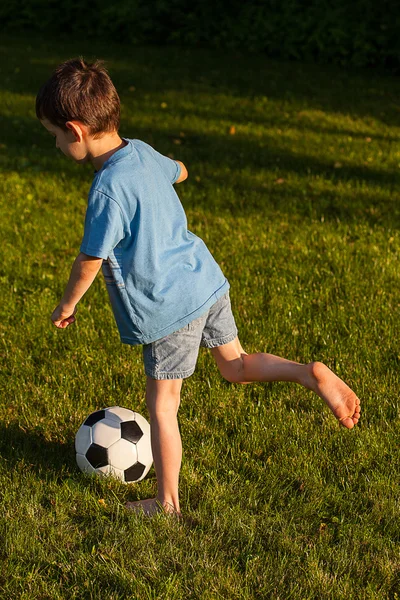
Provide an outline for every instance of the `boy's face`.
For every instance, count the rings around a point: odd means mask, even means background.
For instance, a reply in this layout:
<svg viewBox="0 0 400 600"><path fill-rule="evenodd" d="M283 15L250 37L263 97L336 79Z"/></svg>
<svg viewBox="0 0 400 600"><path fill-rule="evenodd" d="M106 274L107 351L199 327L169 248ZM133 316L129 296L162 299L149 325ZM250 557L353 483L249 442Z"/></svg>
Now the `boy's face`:
<svg viewBox="0 0 400 600"><path fill-rule="evenodd" d="M72 127L67 129L66 131L55 125L46 119L40 121L45 128L56 140L56 148L59 148L63 153L66 156L73 159L76 163L84 163L89 160L88 149L84 137L77 134L76 128L75 124L71 123ZM66 123L67 127L70 123Z"/></svg>

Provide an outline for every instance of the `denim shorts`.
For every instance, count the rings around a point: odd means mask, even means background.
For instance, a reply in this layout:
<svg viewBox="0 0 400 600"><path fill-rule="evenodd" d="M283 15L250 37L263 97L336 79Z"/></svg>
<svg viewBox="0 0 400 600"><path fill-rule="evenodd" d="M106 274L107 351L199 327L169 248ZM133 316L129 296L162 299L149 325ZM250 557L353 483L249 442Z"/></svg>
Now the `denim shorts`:
<svg viewBox="0 0 400 600"><path fill-rule="evenodd" d="M175 332L151 343L143 346L143 356L146 376L156 380L168 379L180 379L187 378L194 373L200 347L212 348L226 344L234 340L237 336L237 329L231 309L229 291L213 304L206 313Z"/></svg>

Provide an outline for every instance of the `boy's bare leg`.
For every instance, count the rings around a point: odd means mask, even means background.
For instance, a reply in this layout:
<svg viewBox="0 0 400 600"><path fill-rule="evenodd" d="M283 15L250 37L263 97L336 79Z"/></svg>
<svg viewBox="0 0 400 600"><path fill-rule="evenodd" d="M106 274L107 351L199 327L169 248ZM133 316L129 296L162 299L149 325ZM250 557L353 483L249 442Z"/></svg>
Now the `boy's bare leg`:
<svg viewBox="0 0 400 600"><path fill-rule="evenodd" d="M360 417L360 401L353 391L323 363L317 362L302 364L291 361L269 354L263 353L247 354L243 349L238 338L229 343L212 349L211 350L223 377L232 382L237 383L288 381L298 383L318 394L326 403L340 423L347 428L352 429Z"/></svg>
<svg viewBox="0 0 400 600"><path fill-rule="evenodd" d="M177 414L180 402L180 393L182 385L182 379L176 380L155 380L148 377L146 388L146 401L150 417L152 449L158 489L156 498L126 503L126 507L137 512L143 512L149 516L161 511L169 512L180 515L180 511L178 491L179 475L182 457L182 447L177 418Z"/></svg>

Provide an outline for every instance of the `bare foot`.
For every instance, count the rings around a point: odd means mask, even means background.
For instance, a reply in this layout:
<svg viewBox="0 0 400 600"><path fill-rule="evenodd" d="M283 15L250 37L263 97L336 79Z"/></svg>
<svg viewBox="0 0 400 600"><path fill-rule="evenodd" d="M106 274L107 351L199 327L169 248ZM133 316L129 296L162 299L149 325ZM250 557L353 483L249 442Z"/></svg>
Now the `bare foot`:
<svg viewBox="0 0 400 600"><path fill-rule="evenodd" d="M145 515L150 517L163 512L167 514L172 514L179 517L181 516L181 513L176 510L170 503L166 502L162 503L156 498L152 498L150 499L143 500L132 502L127 502L125 505L126 508L136 513L141 513Z"/></svg>
<svg viewBox="0 0 400 600"><path fill-rule="evenodd" d="M351 430L358 422L360 417L360 401L353 391L323 363L317 362L306 365L308 377L307 387L319 395L326 403L338 420L340 424Z"/></svg>

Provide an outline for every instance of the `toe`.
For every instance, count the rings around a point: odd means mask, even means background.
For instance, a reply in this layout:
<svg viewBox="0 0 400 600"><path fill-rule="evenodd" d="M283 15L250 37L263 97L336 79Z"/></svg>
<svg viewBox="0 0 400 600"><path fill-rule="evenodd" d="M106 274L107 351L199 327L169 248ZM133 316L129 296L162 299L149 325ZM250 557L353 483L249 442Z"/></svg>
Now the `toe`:
<svg viewBox="0 0 400 600"><path fill-rule="evenodd" d="M338 420L339 421L339 425L341 425L348 429L352 429L353 428L355 424L353 418L349 416L345 417L344 417Z"/></svg>

